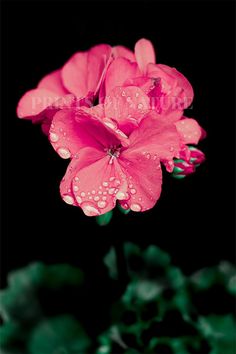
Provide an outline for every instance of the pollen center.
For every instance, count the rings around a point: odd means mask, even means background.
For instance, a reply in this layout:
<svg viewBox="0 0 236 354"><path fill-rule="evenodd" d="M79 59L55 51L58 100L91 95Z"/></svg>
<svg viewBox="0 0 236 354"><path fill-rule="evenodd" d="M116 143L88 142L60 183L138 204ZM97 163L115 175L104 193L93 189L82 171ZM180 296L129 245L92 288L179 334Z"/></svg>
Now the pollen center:
<svg viewBox="0 0 236 354"><path fill-rule="evenodd" d="M104 150L106 151L108 156L110 156L109 164L112 164L114 159L119 157L120 153L120 147L114 146L112 146Z"/></svg>

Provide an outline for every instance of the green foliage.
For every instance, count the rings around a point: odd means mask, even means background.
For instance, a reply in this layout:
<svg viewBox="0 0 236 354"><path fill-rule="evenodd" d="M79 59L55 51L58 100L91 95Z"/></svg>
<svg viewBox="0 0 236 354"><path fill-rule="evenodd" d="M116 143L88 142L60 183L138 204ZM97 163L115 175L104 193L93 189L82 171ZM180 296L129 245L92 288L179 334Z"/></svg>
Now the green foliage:
<svg viewBox="0 0 236 354"><path fill-rule="evenodd" d="M144 250L128 242L125 246L125 253L129 278L129 282L119 302L114 305L112 311L112 327L99 337L100 345L96 354L111 354L115 353L130 354L150 354L163 353L186 354L192 353L229 354L236 354L235 340L236 326L233 316L227 314L203 316L194 297L200 295L206 296L213 286L221 286L229 298L234 294L235 278L236 271L234 266L225 261L216 267L203 269L189 277L185 276L179 267L173 266L169 255L155 246L150 246ZM116 279L118 273L115 250L111 249L104 260L111 278Z"/></svg>
<svg viewBox="0 0 236 354"><path fill-rule="evenodd" d="M44 291L47 294L54 293L63 288L80 287L83 281L83 274L79 269L66 264L52 265L48 266L41 263L34 263L29 266L13 272L9 274L8 281L9 287L0 293L0 314L4 321L3 325L0 328L0 340L1 354L50 354L54 353L63 354L86 354L86 349L89 344L89 339L80 325L73 317L67 315L53 318L46 318L45 315L43 305L40 300L40 292Z"/></svg>

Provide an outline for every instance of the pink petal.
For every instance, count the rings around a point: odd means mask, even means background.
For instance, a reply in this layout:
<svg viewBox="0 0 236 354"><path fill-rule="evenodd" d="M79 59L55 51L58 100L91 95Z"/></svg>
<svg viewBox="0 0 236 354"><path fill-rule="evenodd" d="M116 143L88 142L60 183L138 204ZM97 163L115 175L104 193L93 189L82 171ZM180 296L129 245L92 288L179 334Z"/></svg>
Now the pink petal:
<svg viewBox="0 0 236 354"><path fill-rule="evenodd" d="M105 112L105 116L108 118L115 119L119 124L126 123L134 123L136 127L138 124L149 109L149 97L140 89L137 87L131 86L129 87L117 87L112 90L109 96L106 97L104 105Z"/></svg>
<svg viewBox="0 0 236 354"><path fill-rule="evenodd" d="M60 156L65 159L77 156L81 148L88 146L95 148L102 151L110 146L120 146L120 141L112 131L96 117L92 116L82 109L76 110L61 110L56 113L53 119L50 131L49 138L52 145Z"/></svg>
<svg viewBox="0 0 236 354"><path fill-rule="evenodd" d="M125 209L129 208L136 212L145 211L152 208L155 204L159 198L161 193L162 177L162 173L159 159L140 152L132 151L128 149L122 153L119 162L122 168L126 175L128 182L128 188L127 192L128 198L124 201L122 205Z"/></svg>
<svg viewBox="0 0 236 354"><path fill-rule="evenodd" d="M129 151L132 152L138 152L145 155L149 159L159 159L163 162L172 162L174 157L178 157L181 146L179 135L174 124L170 124L167 119L167 122L164 116L159 115L153 111L148 113L145 118L141 121L140 125L137 129L133 131L129 138L130 142Z"/></svg>
<svg viewBox="0 0 236 354"><path fill-rule="evenodd" d="M86 96L90 92L95 92L101 76L108 60L110 56L111 50L110 46L101 44L92 48L87 52L81 52L74 54L64 66L62 69L62 78L64 86L78 97L82 97Z"/></svg>
<svg viewBox="0 0 236 354"><path fill-rule="evenodd" d="M122 145L123 146L127 146L129 145L129 141L128 137L123 130L121 130L116 121L113 119L106 117L104 109L104 105L99 104L99 105L89 108L85 107L81 107L78 111L78 114L82 115L86 120L86 117L88 117L87 119L95 119L100 122L99 123L101 127L102 126L106 128L104 129L109 132L119 140Z"/></svg>
<svg viewBox="0 0 236 354"><path fill-rule="evenodd" d="M69 93L65 88L63 85L61 77L61 70L57 70L47 75L39 82L38 87L38 88L45 89L51 91L60 96L63 96Z"/></svg>
<svg viewBox="0 0 236 354"><path fill-rule="evenodd" d="M190 106L193 100L194 94L193 89L190 83L184 75L174 68L168 66L163 64L157 64L156 67L157 68L160 75L168 82L166 74L167 75L169 76L169 80L176 80L176 84L175 86L172 84L174 87L172 94L175 98L177 95L181 101L184 109L185 109ZM150 65L149 70L151 67Z"/></svg>
<svg viewBox="0 0 236 354"><path fill-rule="evenodd" d="M99 150L89 147L81 149L78 161L73 159L69 166L66 174L61 184L60 190L63 200L69 204L75 205L79 205L87 216L95 216L103 214L109 211L115 207L117 196L119 197L123 191L127 189L127 183L124 175L117 162L110 164L110 156Z"/></svg>
<svg viewBox="0 0 236 354"><path fill-rule="evenodd" d="M61 97L51 91L44 89L35 89L28 91L20 100L17 107L17 114L19 118L33 119L32 118L32 116L36 116L47 108L54 104L54 103Z"/></svg>
<svg viewBox="0 0 236 354"><path fill-rule="evenodd" d="M155 63L156 59L155 58L155 52L152 44L149 40L143 39L141 39L136 43L135 48L135 54L138 65L142 73L146 74L147 70L147 65L150 63Z"/></svg>
<svg viewBox="0 0 236 354"><path fill-rule="evenodd" d="M175 123L178 133L181 139L184 144L198 144L199 141L202 135L202 130L200 126L195 119L182 117L184 118L180 120Z"/></svg>
<svg viewBox="0 0 236 354"><path fill-rule="evenodd" d="M112 48L112 53L114 57L114 58L121 57L125 58L133 62L135 61L135 57L134 53L127 48L123 46L116 46Z"/></svg>
<svg viewBox="0 0 236 354"><path fill-rule="evenodd" d="M139 76L140 76L140 72L136 63L132 63L128 60L124 58L117 58L112 62L108 69L106 74L105 85L105 95L109 95L113 88L117 86L123 86L126 80ZM105 97L101 97L101 101L102 103Z"/></svg>

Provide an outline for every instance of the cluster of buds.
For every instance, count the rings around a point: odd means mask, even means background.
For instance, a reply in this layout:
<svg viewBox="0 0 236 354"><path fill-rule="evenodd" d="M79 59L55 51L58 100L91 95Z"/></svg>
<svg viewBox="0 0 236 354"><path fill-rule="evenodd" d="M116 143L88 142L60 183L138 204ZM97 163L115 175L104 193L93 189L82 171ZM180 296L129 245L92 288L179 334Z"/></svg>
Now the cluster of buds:
<svg viewBox="0 0 236 354"><path fill-rule="evenodd" d="M204 162L205 158L205 156L203 152L193 146L188 146L188 152L184 151L180 153L180 158L176 159L174 159L174 168L172 172L172 176L177 179L181 179L186 177L186 176L191 174L195 172L196 168L202 163Z"/></svg>

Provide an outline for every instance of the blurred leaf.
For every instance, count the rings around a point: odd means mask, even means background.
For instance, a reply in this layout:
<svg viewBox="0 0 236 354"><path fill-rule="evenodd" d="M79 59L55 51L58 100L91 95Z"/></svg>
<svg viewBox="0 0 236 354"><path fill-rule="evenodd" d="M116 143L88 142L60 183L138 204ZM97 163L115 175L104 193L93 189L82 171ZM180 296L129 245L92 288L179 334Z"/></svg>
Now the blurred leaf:
<svg viewBox="0 0 236 354"><path fill-rule="evenodd" d="M42 316L42 310L37 293L42 288L53 289L57 289L64 286L79 285L82 283L83 277L82 273L79 269L66 264L52 265L47 266L41 263L34 263L22 269L11 272L8 277L9 288L5 289L0 292L0 314L6 322L10 320L17 321L33 321Z"/></svg>
<svg viewBox="0 0 236 354"><path fill-rule="evenodd" d="M78 322L72 316L66 315L53 318L47 319L40 323L33 331L28 345L29 347L29 352L32 354L53 354L51 353L60 354L84 354L88 353L88 348L90 344L90 340Z"/></svg>
<svg viewBox="0 0 236 354"><path fill-rule="evenodd" d="M232 315L219 316L211 315L207 317L201 317L199 320L199 328L205 338L206 337L208 339L213 349L212 353L217 354L234 354L236 351L236 324L234 319Z"/></svg>
<svg viewBox="0 0 236 354"><path fill-rule="evenodd" d="M107 266L110 277L114 279L118 279L118 274L117 263L115 250L112 246L112 248L110 248L109 252L105 255L104 260L103 259L105 265Z"/></svg>
<svg viewBox="0 0 236 354"><path fill-rule="evenodd" d="M105 226L109 224L111 220L113 215L113 211L112 210L102 215L98 216L96 216L96 221L99 226Z"/></svg>

